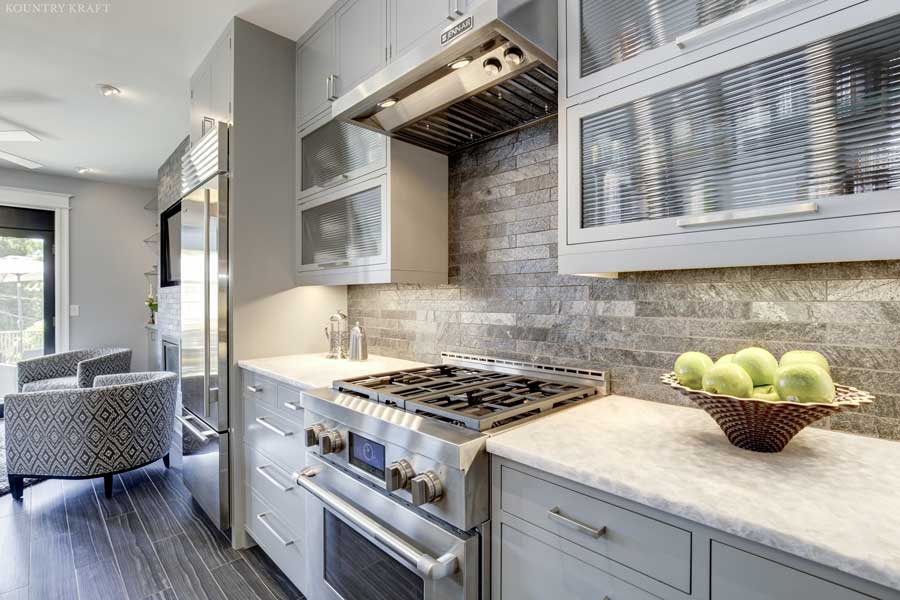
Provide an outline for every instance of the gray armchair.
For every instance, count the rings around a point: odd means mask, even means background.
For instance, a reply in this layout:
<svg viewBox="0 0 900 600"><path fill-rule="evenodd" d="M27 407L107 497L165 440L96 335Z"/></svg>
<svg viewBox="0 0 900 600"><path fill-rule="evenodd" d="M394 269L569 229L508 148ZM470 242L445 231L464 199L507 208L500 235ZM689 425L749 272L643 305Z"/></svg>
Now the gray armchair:
<svg viewBox="0 0 900 600"><path fill-rule="evenodd" d="M177 385L177 375L165 372L98 375L92 388L15 393L6 396L6 445L8 476L13 498L22 499L23 479L33 477L78 479L104 477L106 497L112 496L112 475L146 465L162 458L168 468L168 455L172 437Z"/></svg>
<svg viewBox="0 0 900 600"><path fill-rule="evenodd" d="M18 391L42 391L92 387L97 376L130 372L132 350L123 348L100 348L96 349L79 350L49 355L21 361L17 363Z"/></svg>

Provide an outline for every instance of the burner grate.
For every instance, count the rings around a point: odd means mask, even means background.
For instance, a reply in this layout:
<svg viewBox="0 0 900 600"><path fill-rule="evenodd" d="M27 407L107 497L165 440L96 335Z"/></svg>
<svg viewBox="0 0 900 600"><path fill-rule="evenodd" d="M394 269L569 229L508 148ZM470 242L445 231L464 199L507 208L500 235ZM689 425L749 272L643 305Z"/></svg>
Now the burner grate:
<svg viewBox="0 0 900 600"><path fill-rule="evenodd" d="M596 387L494 371L444 364L360 377L335 382L336 389L362 395L371 400L400 407L411 413L429 417L479 431L484 431L598 394Z"/></svg>

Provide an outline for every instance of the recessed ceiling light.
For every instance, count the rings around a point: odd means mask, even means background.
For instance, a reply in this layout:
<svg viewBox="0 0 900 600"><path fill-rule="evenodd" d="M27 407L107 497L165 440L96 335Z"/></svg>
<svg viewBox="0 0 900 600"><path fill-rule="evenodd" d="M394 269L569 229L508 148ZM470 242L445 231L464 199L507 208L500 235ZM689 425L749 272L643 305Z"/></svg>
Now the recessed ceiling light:
<svg viewBox="0 0 900 600"><path fill-rule="evenodd" d="M4 160L29 169L34 169L42 167L43 165L39 163L8 153L0 151L0 160Z"/></svg>
<svg viewBox="0 0 900 600"><path fill-rule="evenodd" d="M381 108L388 108L397 104L398 100L399 99L391 97L376 104Z"/></svg>
<svg viewBox="0 0 900 600"><path fill-rule="evenodd" d="M116 96L121 94L121 90L118 88L109 84L97 84L97 88L103 96Z"/></svg>
<svg viewBox="0 0 900 600"><path fill-rule="evenodd" d="M41 140L29 132L24 130L12 130L10 131L0 131L0 142L38 142Z"/></svg>
<svg viewBox="0 0 900 600"><path fill-rule="evenodd" d="M472 62L472 57L462 57L448 64L449 67L454 70L464 68Z"/></svg>
<svg viewBox="0 0 900 600"><path fill-rule="evenodd" d="M78 174L87 174L93 172L93 169L86 167L79 167L76 169Z"/></svg>

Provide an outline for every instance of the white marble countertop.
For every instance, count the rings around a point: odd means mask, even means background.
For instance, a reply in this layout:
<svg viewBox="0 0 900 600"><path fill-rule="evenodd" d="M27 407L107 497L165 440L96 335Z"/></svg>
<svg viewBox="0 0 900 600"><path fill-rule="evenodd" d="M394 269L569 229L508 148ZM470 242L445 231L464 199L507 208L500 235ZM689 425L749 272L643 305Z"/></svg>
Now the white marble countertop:
<svg viewBox="0 0 900 600"><path fill-rule="evenodd" d="M703 411L612 395L535 421L489 438L487 451L585 485L817 562L895 589L900 589L900 443L809 428L805 429L779 454L756 453L732 447L714 421Z"/></svg>
<svg viewBox="0 0 900 600"><path fill-rule="evenodd" d="M365 361L351 361L344 359L327 359L324 353L317 353L244 360L238 362L239 367L302 389L310 389L331 386L334 380L368 374L423 366L423 363L394 358L372 355Z"/></svg>

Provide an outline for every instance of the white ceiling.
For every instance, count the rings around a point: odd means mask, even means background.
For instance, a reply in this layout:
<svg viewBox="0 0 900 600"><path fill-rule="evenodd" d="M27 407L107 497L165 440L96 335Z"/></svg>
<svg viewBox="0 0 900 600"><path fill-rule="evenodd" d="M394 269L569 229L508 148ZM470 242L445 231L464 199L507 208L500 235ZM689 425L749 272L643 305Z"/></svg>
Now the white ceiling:
<svg viewBox="0 0 900 600"><path fill-rule="evenodd" d="M102 0L98 14L46 13L26 14L10 12L8 6L34 6L39 3L9 1L0 17L0 131L26 129L42 140L38 142L0 142L0 150L46 165L39 172L147 186L154 186L157 168L188 132L188 79L233 15L237 16L289 38L298 39L327 9L334 0ZM106 82L123 90L119 97L103 97L95 86ZM90 1L51 3L64 6L91 5ZM77 167L89 167L95 171L84 176L76 173ZM20 168L1 159L0 167Z"/></svg>

